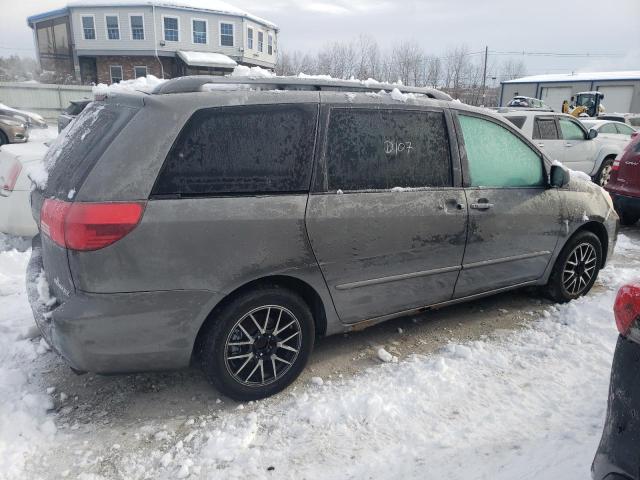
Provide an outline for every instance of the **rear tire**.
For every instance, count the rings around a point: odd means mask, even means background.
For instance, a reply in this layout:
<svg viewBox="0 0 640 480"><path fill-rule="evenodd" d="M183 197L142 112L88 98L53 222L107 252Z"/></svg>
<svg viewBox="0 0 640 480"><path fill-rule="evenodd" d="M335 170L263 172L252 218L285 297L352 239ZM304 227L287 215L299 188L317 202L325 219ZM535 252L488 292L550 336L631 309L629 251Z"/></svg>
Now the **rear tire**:
<svg viewBox="0 0 640 480"><path fill-rule="evenodd" d="M622 210L621 209L618 213L620 218L620 223L621 225L630 226L635 224L640 218L640 214L627 212Z"/></svg>
<svg viewBox="0 0 640 480"><path fill-rule="evenodd" d="M587 231L581 231L574 235L565 245L557 259L546 287L546 293L553 300L560 303L565 303L588 293L595 282L602 262L602 245L599 239L594 233Z"/></svg>
<svg viewBox="0 0 640 480"><path fill-rule="evenodd" d="M7 136L3 133L5 132L0 131L0 146L4 145L9 143L8 140Z"/></svg>
<svg viewBox="0 0 640 480"><path fill-rule="evenodd" d="M608 157L604 159L599 171L594 180L594 182L603 187L607 184L610 178L611 173L614 160L614 157Z"/></svg>
<svg viewBox="0 0 640 480"><path fill-rule="evenodd" d="M238 401L256 400L270 396L283 390L295 380L305 367L314 345L315 333L314 321L309 307L298 294L273 284L242 293L221 309L205 332L199 346L201 365L209 381L223 394Z"/></svg>

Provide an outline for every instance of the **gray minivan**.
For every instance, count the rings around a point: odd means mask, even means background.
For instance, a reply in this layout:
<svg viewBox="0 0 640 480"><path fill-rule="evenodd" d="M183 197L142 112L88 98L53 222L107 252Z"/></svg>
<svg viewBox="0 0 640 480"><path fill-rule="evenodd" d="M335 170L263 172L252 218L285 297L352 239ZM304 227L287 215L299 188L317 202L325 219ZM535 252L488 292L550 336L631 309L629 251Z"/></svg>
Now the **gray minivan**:
<svg viewBox="0 0 640 480"><path fill-rule="evenodd" d="M571 177L569 171L549 161L517 128L488 110L469 107L436 90L367 83L287 78L253 79L247 78L185 77L164 82L150 95L113 94L90 105L63 133L47 154L48 178L37 178L31 206L41 233L34 240L27 284L35 319L48 343L76 370L109 373L185 367L196 360L219 391L238 400L262 398L282 390L294 380L305 366L317 337L362 328L378 322L524 286L540 285L556 301L568 301L588 292L614 246L619 222L608 195L600 187Z"/></svg>

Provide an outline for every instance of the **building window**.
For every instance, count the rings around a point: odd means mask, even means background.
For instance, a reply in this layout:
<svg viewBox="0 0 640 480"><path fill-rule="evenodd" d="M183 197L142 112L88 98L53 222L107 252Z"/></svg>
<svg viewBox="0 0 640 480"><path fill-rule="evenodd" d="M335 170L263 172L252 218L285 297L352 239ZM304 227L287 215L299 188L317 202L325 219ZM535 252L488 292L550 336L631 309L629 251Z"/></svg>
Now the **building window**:
<svg viewBox="0 0 640 480"><path fill-rule="evenodd" d="M143 15L130 15L131 36L132 40L144 40L144 19Z"/></svg>
<svg viewBox="0 0 640 480"><path fill-rule="evenodd" d="M107 38L110 40L120 40L119 27L119 20L117 15L105 15L105 21L107 32Z"/></svg>
<svg viewBox="0 0 640 480"><path fill-rule="evenodd" d="M247 47L248 49L252 49L254 48L253 43L254 45L254 32L252 28L248 28L247 33Z"/></svg>
<svg viewBox="0 0 640 480"><path fill-rule="evenodd" d="M194 44L208 44L207 36L208 24L206 20L198 19L192 19L192 40Z"/></svg>
<svg viewBox="0 0 640 480"><path fill-rule="evenodd" d="M111 83L115 83L119 82L123 80L123 71L122 66L110 66L110 71Z"/></svg>
<svg viewBox="0 0 640 480"><path fill-rule="evenodd" d="M234 25L229 23L220 23L220 46L234 46Z"/></svg>
<svg viewBox="0 0 640 480"><path fill-rule="evenodd" d="M263 32L258 31L258 50L259 52L263 52L264 36Z"/></svg>
<svg viewBox="0 0 640 480"><path fill-rule="evenodd" d="M148 69L147 66L134 66L134 78L146 77L148 73Z"/></svg>
<svg viewBox="0 0 640 480"><path fill-rule="evenodd" d="M82 20L83 34L85 40L95 40L96 38L95 25L95 21L93 16L82 16L81 19Z"/></svg>
<svg viewBox="0 0 640 480"><path fill-rule="evenodd" d="M273 37L270 33L268 36L268 55L273 55Z"/></svg>
<svg viewBox="0 0 640 480"><path fill-rule="evenodd" d="M164 33L164 41L171 41L175 42L179 41L179 19L176 17L163 17Z"/></svg>

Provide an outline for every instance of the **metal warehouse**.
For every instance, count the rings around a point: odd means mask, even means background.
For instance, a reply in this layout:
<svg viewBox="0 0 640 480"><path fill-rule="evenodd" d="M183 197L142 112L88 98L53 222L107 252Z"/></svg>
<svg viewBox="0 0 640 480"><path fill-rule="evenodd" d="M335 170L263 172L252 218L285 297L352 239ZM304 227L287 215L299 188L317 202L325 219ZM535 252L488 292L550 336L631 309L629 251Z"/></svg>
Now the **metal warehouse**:
<svg viewBox="0 0 640 480"><path fill-rule="evenodd" d="M504 106L516 95L538 98L542 100L550 107L560 112L564 99L570 101L571 97L580 92L587 91L599 91L604 95L603 104L607 113L640 113L640 71L619 71L615 72L602 72L567 74L550 74L530 76L501 82L500 106Z"/></svg>

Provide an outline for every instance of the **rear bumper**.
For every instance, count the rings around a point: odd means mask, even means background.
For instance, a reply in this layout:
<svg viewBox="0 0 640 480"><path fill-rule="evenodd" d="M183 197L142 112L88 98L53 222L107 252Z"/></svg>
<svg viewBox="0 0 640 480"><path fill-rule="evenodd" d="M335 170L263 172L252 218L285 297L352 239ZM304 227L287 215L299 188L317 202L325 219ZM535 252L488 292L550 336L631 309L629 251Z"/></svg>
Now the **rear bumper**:
<svg viewBox="0 0 640 480"><path fill-rule="evenodd" d="M612 367L607 414L601 441L594 459L592 467L592 476L594 480L608 480L613 479L640 480L640 456L638 452L640 441L640 417L637 413L640 409L640 345L619 336Z"/></svg>
<svg viewBox="0 0 640 480"><path fill-rule="evenodd" d="M621 195L613 192L609 192L617 212L623 210L632 213L640 213L640 197L636 197Z"/></svg>
<svg viewBox="0 0 640 480"><path fill-rule="evenodd" d="M54 350L63 357L70 366L78 370L100 373L120 373L181 368L189 365L197 332L209 311L212 294L206 291L172 291L102 294L76 292L63 302L47 307L40 300L37 283L37 278L44 269L38 235L33 242L32 254L27 271L27 293L36 323L43 336Z"/></svg>

